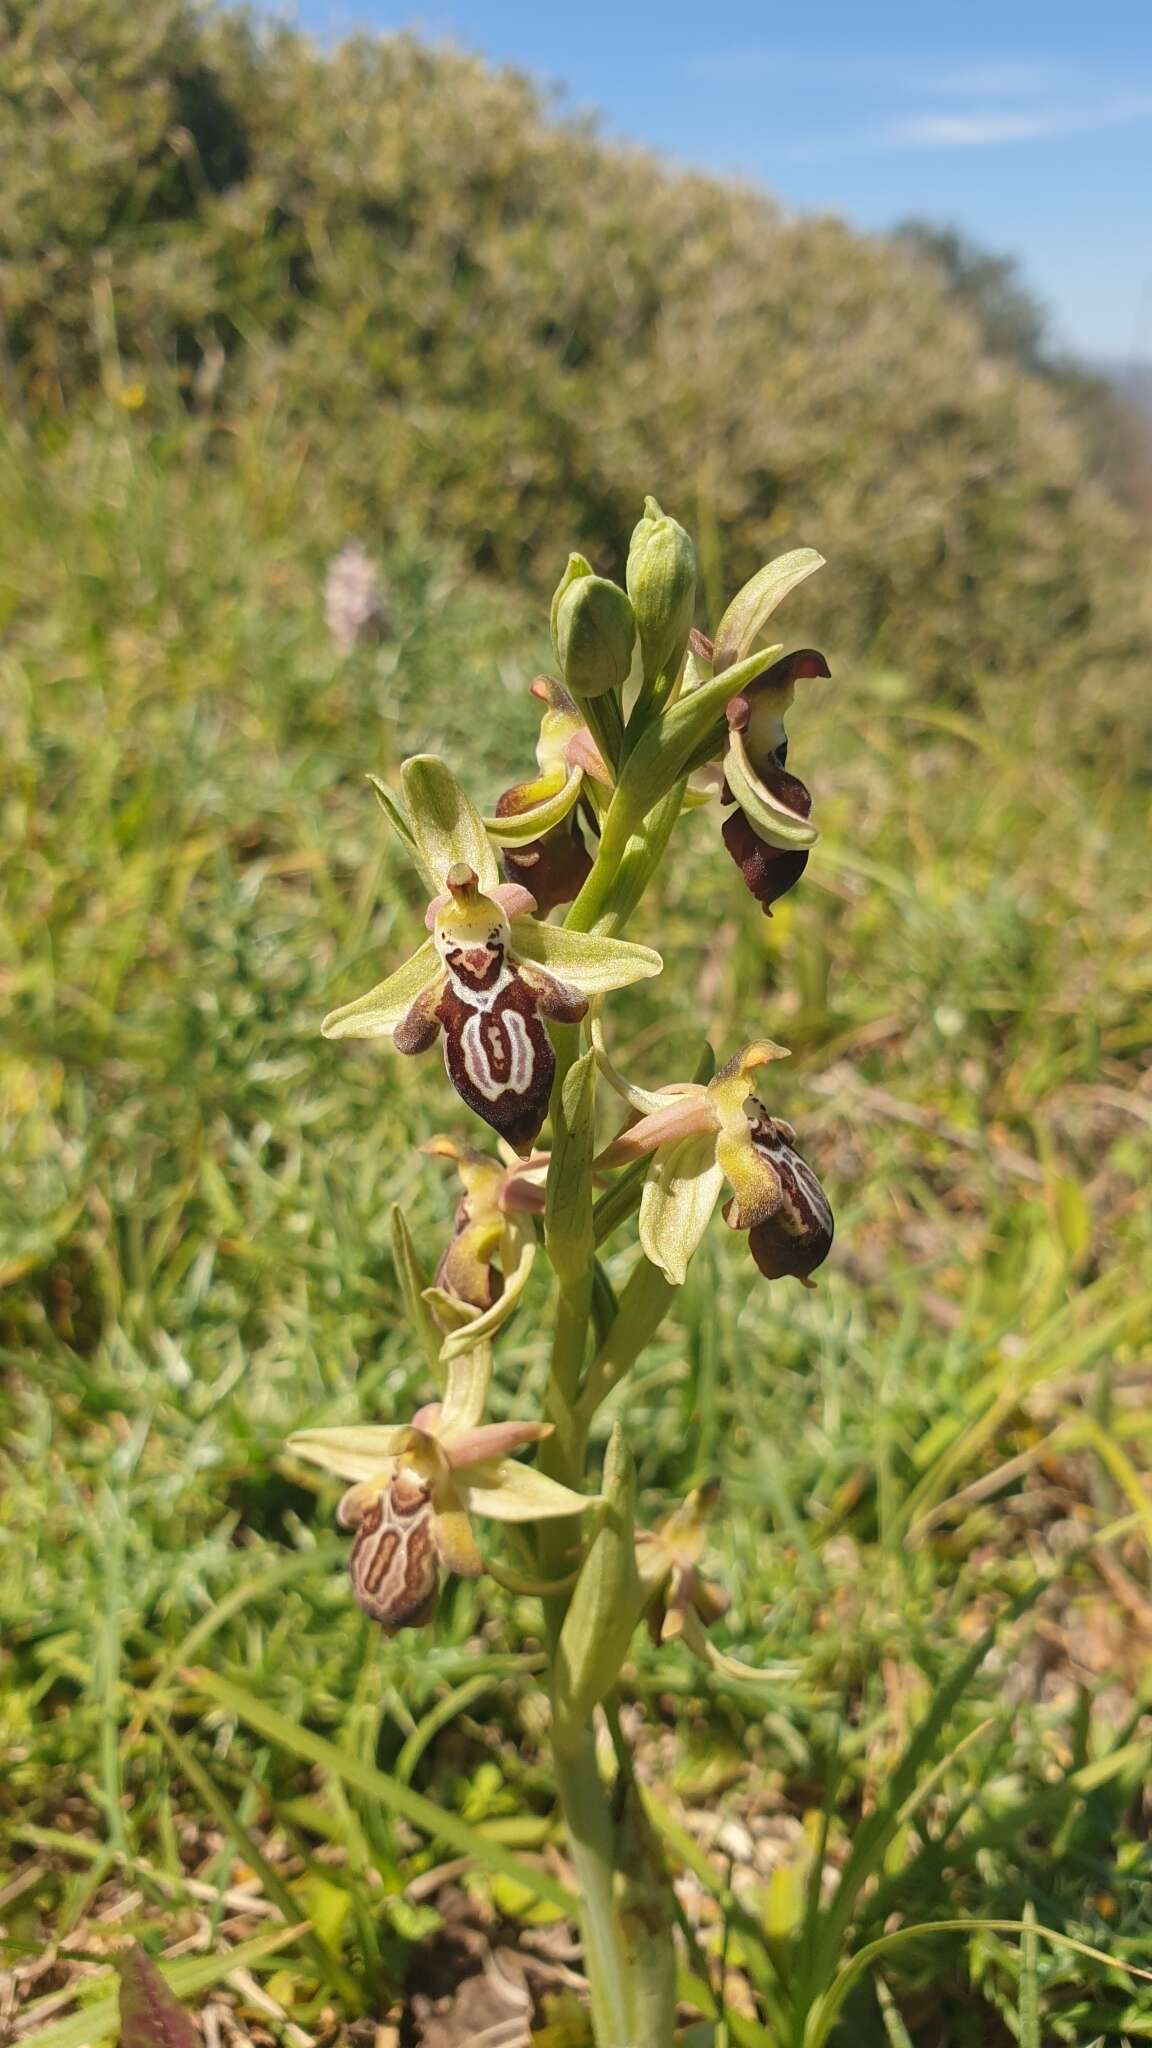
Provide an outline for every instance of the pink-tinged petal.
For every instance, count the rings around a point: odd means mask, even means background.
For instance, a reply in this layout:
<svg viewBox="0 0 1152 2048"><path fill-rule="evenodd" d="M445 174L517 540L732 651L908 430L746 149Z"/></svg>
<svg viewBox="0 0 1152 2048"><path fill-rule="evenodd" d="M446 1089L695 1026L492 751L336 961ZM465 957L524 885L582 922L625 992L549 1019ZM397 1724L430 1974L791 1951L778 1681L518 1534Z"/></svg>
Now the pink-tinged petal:
<svg viewBox="0 0 1152 2048"><path fill-rule="evenodd" d="M507 1214L544 1214L546 1201L546 1190L543 1182L527 1177L533 1173L546 1172L550 1161L550 1154L535 1154L524 1161L522 1170L513 1169L506 1176L499 1199L500 1209Z"/></svg>
<svg viewBox="0 0 1152 2048"><path fill-rule="evenodd" d="M588 728L581 727L567 743L564 752L569 765L580 768L591 778L608 787L612 785L612 777Z"/></svg>
<svg viewBox="0 0 1152 2048"><path fill-rule="evenodd" d="M692 1135L716 1130L716 1114L702 1090L699 1095L677 1097L658 1110L643 1117L617 1137L595 1161L596 1169L615 1167L651 1154L660 1146L677 1142Z"/></svg>
<svg viewBox="0 0 1152 2048"><path fill-rule="evenodd" d="M437 1401L422 1406L413 1417L411 1426L427 1434L437 1435L443 1406Z"/></svg>
<svg viewBox="0 0 1152 2048"><path fill-rule="evenodd" d="M534 915L537 909L537 902L530 890L517 882L502 882L488 892L490 899L501 906L509 920L517 917Z"/></svg>
<svg viewBox="0 0 1152 2048"><path fill-rule="evenodd" d="M552 1433L553 1425L545 1423L508 1421L501 1423L479 1425L458 1435L444 1446L450 1467L454 1469L502 1458L523 1447L541 1441Z"/></svg>

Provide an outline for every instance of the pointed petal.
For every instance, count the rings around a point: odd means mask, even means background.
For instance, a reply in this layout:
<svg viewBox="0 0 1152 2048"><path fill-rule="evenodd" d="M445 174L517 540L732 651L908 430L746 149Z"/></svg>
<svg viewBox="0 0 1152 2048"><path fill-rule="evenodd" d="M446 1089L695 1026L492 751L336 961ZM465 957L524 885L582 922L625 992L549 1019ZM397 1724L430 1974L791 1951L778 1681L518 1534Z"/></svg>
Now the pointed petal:
<svg viewBox="0 0 1152 2048"><path fill-rule="evenodd" d="M671 1285L683 1285L690 1259L705 1232L722 1187L723 1173L716 1159L715 1132L688 1137L661 1149L655 1156L642 1193L639 1226L640 1242L647 1258L662 1271Z"/></svg>
<svg viewBox="0 0 1152 2048"><path fill-rule="evenodd" d="M725 777L733 798L758 834L769 845L792 851L810 847L819 839L819 832L809 819L784 803L757 775L749 759L743 733L730 729L728 749L724 759Z"/></svg>
<svg viewBox="0 0 1152 2048"><path fill-rule="evenodd" d="M578 766L572 766L558 788L518 809L484 819L485 827L491 839L499 845L514 846L522 845L542 836L564 821L578 800L584 778L584 770ZM521 785L526 790L536 785ZM542 784L552 778L540 778Z"/></svg>
<svg viewBox="0 0 1152 2048"><path fill-rule="evenodd" d="M507 1457L513 1452L543 1440L553 1433L553 1424L535 1421L508 1421L500 1423L481 1424L470 1430L457 1435L444 1447L450 1466L455 1470L477 1464L484 1464Z"/></svg>
<svg viewBox="0 0 1152 2048"><path fill-rule="evenodd" d="M424 861L413 833L405 810L401 801L381 778L370 773L367 778L386 817L399 838L408 856L420 870L427 884L433 888L439 887L439 877L433 874Z"/></svg>
<svg viewBox="0 0 1152 2048"><path fill-rule="evenodd" d="M446 1569L462 1577L476 1577L482 1575L484 1564L471 1529L467 1512L453 1488L444 1490L451 1505L440 1506L435 1500L432 1523L433 1541L441 1561Z"/></svg>
<svg viewBox="0 0 1152 2048"><path fill-rule="evenodd" d="M598 1496L578 1494L534 1468L505 1458L486 1467L472 1467L457 1476L456 1485L466 1500L469 1512L482 1514L496 1520L513 1523L567 1515L581 1514L601 1504Z"/></svg>
<svg viewBox="0 0 1152 2048"><path fill-rule="evenodd" d="M446 765L434 755L418 755L402 763L401 782L411 828L425 866L442 882L451 867L461 865L472 868L483 891L496 885L500 879L496 858L482 819Z"/></svg>
<svg viewBox="0 0 1152 2048"><path fill-rule="evenodd" d="M678 1146L682 1141L697 1141L706 1137L709 1158L713 1151L717 1120L702 1088L698 1096L678 1097L662 1103L659 1109L644 1117L622 1132L593 1163L597 1170L616 1167L666 1148Z"/></svg>
<svg viewBox="0 0 1152 2048"><path fill-rule="evenodd" d="M598 1015L594 1015L589 1028L599 1070L619 1096L642 1115L655 1113L662 1109L673 1092L673 1089L646 1090L629 1082L613 1063L605 1045L602 1022ZM677 1095L684 1090L676 1089Z"/></svg>
<svg viewBox="0 0 1152 2048"><path fill-rule="evenodd" d="M512 924L512 945L518 956L540 966L557 979L585 995L604 993L660 973L663 963L660 954L649 948L628 942L574 931L517 917Z"/></svg>
<svg viewBox="0 0 1152 2048"><path fill-rule="evenodd" d="M323 1021L321 1028L324 1036L331 1039L350 1038L373 1038L390 1036L408 1015L418 998L442 977L443 971L431 940L427 940L396 972L363 996L331 1012Z"/></svg>
<svg viewBox="0 0 1152 2048"><path fill-rule="evenodd" d="M447 1365L479 1342L490 1339L513 1315L529 1279L537 1248L535 1235L530 1224L515 1216L508 1216L500 1250L504 1286L498 1298L467 1325L447 1336L441 1351L442 1362Z"/></svg>
<svg viewBox="0 0 1152 2048"><path fill-rule="evenodd" d="M353 1481L371 1480L388 1467L389 1461L409 1448L413 1437L411 1425L398 1426L355 1426L307 1430L295 1433L286 1441L289 1450L330 1472Z"/></svg>

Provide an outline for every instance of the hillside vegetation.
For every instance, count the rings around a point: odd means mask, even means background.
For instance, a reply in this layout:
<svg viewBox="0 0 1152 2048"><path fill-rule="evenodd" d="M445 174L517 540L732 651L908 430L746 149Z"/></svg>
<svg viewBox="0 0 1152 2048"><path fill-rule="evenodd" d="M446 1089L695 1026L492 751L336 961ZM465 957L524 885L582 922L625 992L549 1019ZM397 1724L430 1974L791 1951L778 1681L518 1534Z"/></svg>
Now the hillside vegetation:
<svg viewBox="0 0 1152 2048"><path fill-rule="evenodd" d="M328 54L297 33L164 0L142 11L121 0L8 0L2 30L0 269L10 401L39 423L70 412L99 385L157 413L178 401L218 420L222 459L236 414L261 420L268 462L316 458L322 488L377 534L441 533L483 570L549 581L567 544L584 544L602 562L618 556L644 488L662 491L701 532L713 592L796 540L817 545L837 566L821 612L823 634L966 696L974 676L1036 667L1086 683L1149 646L1127 593L1133 536L1100 481L1069 390L1014 363L916 245L863 238L832 219L785 219L764 194L669 170L649 155L606 145L585 125L560 122L524 79L403 36L350 42Z"/></svg>

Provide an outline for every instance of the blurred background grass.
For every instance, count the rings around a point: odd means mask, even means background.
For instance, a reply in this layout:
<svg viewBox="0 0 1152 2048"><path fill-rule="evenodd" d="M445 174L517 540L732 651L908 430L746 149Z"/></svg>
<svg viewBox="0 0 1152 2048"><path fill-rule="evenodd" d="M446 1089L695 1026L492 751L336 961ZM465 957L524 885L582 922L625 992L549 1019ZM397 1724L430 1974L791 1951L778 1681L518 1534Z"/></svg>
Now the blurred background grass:
<svg viewBox="0 0 1152 2048"><path fill-rule="evenodd" d="M754 2010L788 2040L806 1888L839 1870L947 1673L1014 1597L1048 1588L999 1639L918 1762L921 1802L889 1837L851 1918L857 1947L889 1925L1021 1913L1136 1963L1148 1961L1149 1393L1152 915L1148 900L1147 538L1106 395L1062 366L1012 361L926 253L776 216L763 198L664 171L545 120L524 84L402 38L321 55L300 37L162 4L144 22L111 0L45 0L8 26L1 210L8 406L0 462L0 763L5 845L0 1202L4 1819L13 1845L3 1924L28 2027L51 2026L113 1935L196 1950L265 1922L234 1892L253 1856L324 1935L328 1973L304 1952L259 1965L275 2000L310 2037L399 1997L444 1918L418 1886L436 1852L375 1803L208 1702L185 1667L202 1661L305 1728L415 1784L491 1839L539 1849L553 1828L530 1683L535 1609L485 1582L451 1589L436 1638L379 1643L347 1599L325 1486L282 1453L292 1427L402 1410L426 1391L399 1318L386 1212L399 1199L430 1260L448 1230L454 1191L418 1142L464 1125L437 1067L322 1043L319 1016L404 956L422 905L362 779L425 747L445 753L485 806L532 764L531 676L548 662L541 599L574 544L612 571L645 487L700 533L707 589L700 622L766 553L811 542L830 562L781 621L789 642L826 646L834 680L802 694L792 744L826 830L802 886L763 921L702 813L685 822L635 933L664 950L663 980L612 1003L612 1040L634 1076L657 1084L763 1030L794 1047L772 1088L836 1203L839 1245L815 1295L765 1285L717 1230L627 1400L648 1515L718 1472L714 1567L734 1598L720 1638L739 1657L796 1666L767 1696L642 1647L628 1683L649 1718L648 1773L687 1834L729 1859L718 1900L683 1858L685 1906L739 2026ZM1034 1993L1052 2041L1152 2037L1150 1988L1084 1958L987 1933L904 1944L846 2008L837 2042L1025 2042ZM324 565L351 532L373 551L388 594L384 637L339 658L323 626ZM541 1276L499 1351L497 1403L539 1397L548 1307ZM528 1902L497 1877L479 1890L514 1921ZM142 1715L148 1686L192 1765Z"/></svg>

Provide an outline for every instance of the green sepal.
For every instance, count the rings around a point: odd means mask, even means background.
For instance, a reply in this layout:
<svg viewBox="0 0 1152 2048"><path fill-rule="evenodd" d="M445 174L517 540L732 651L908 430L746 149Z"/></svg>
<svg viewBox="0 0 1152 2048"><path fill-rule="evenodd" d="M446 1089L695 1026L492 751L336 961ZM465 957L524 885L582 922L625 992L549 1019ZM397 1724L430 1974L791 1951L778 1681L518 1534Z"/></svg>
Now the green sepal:
<svg viewBox="0 0 1152 2048"><path fill-rule="evenodd" d="M390 1212L391 1242L394 1266L409 1323L441 1390L445 1376L441 1360L442 1334L424 1297L427 1283L401 1207L395 1203Z"/></svg>
<svg viewBox="0 0 1152 2048"><path fill-rule="evenodd" d="M332 1011L322 1021L321 1030L326 1039L390 1037L419 996L444 972L430 937L394 973L363 996Z"/></svg>
<svg viewBox="0 0 1152 2048"><path fill-rule="evenodd" d="M385 816L400 840L408 856L419 869L425 881L435 893L441 888L441 881L431 873L424 860L404 808L397 796L379 776L369 772L367 779Z"/></svg>
<svg viewBox="0 0 1152 2048"><path fill-rule="evenodd" d="M641 1197L639 1235L643 1252L673 1286L683 1285L689 1263L706 1230L723 1185L724 1173L717 1162L715 1133L696 1133L658 1149L651 1164Z"/></svg>
<svg viewBox="0 0 1152 2048"><path fill-rule="evenodd" d="M578 767L571 767L559 789L549 796L519 812L506 815L485 817L483 822L490 839L498 845L514 847L527 844L543 836L563 822L578 801L585 780L583 770Z"/></svg>
<svg viewBox="0 0 1152 2048"><path fill-rule="evenodd" d="M560 659L558 642L557 625L560 604L574 582L595 574L592 565L579 553L573 552L569 554L565 570L552 597L550 612L550 630L553 647L558 663Z"/></svg>
<svg viewBox="0 0 1152 2048"><path fill-rule="evenodd" d="M680 701L644 731L625 764L604 823L602 848L621 849L650 811L699 758L707 758L720 751L726 729L722 718L729 698L764 672L783 651L781 643L753 654Z"/></svg>
<svg viewBox="0 0 1152 2048"><path fill-rule="evenodd" d="M636 1566L634 1525L635 1473L631 1454L616 1424L606 1451L602 1487L605 1505L602 1520L579 1575L559 1637L553 1673L553 1738L558 1751L573 1751L585 1738L592 1711L615 1685L647 1598Z"/></svg>
<svg viewBox="0 0 1152 2048"><path fill-rule="evenodd" d="M512 948L516 956L540 966L554 978L589 996L604 994L660 973L663 965L660 953L641 945L546 923L530 918L514 918L511 923Z"/></svg>
<svg viewBox="0 0 1152 2048"><path fill-rule="evenodd" d="M422 863L435 879L437 890L442 889L449 869L460 864L473 869L482 892L500 883L499 867L482 819L446 764L435 755L419 755L406 760L401 767L401 784L412 832L419 848Z"/></svg>
<svg viewBox="0 0 1152 2048"><path fill-rule="evenodd" d="M547 1181L544 1225L547 1254L562 1285L582 1282L590 1269L594 1246L591 1161L593 1156L597 1067L595 1051L590 1050L571 1065L560 1087L554 1090L552 1109L553 1133L551 1159Z"/></svg>
<svg viewBox="0 0 1152 2048"><path fill-rule="evenodd" d="M743 734L733 731L724 764L727 783L733 797L760 837L766 844L784 849L810 848L820 837L819 831L811 822L777 801L756 775L748 757Z"/></svg>
<svg viewBox="0 0 1152 2048"><path fill-rule="evenodd" d="M765 565L734 597L721 620L714 639L713 671L716 676L753 651L756 641L774 610L790 592L824 564L824 558L813 548L800 548L792 551Z"/></svg>

